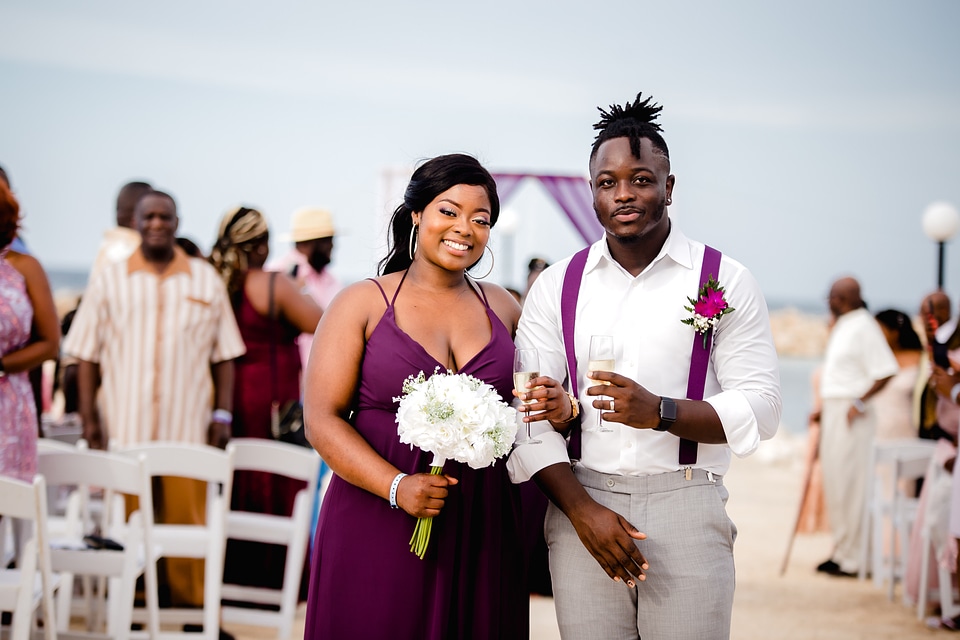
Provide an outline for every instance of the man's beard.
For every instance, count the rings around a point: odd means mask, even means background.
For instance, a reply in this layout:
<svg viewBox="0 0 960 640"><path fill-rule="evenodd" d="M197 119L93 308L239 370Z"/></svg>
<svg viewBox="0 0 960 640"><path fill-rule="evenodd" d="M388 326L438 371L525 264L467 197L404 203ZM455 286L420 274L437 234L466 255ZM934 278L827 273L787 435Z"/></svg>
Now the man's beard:
<svg viewBox="0 0 960 640"><path fill-rule="evenodd" d="M308 262L315 272L320 273L331 261L329 257L324 253L318 252L313 252L308 258Z"/></svg>
<svg viewBox="0 0 960 640"><path fill-rule="evenodd" d="M664 197L647 219L648 223L642 231L631 233L628 235L618 234L605 231L605 233L609 233L615 237L618 241L624 244L634 244L642 241L650 227L654 226L660 222L666 214L666 202ZM598 221L603 227L603 222L599 214L595 211Z"/></svg>

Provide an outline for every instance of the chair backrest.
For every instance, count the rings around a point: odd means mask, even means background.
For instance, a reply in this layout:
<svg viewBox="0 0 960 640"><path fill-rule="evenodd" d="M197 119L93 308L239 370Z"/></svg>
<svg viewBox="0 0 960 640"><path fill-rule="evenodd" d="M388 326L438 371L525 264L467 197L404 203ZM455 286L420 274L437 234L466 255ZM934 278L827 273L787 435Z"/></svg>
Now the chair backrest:
<svg viewBox="0 0 960 640"><path fill-rule="evenodd" d="M24 542L18 561L20 580L16 585L3 580L3 589L17 601L11 637L15 640L25 639L29 636L30 616L34 608L35 590L34 583L38 567L41 579L41 601L44 613L46 640L56 639L56 628L53 601L54 584L49 551L46 541L46 485L42 475L36 475L32 483L0 476L0 514L5 522L15 518L29 523L29 539Z"/></svg>
<svg viewBox="0 0 960 640"><path fill-rule="evenodd" d="M86 499L85 487L97 487L104 490L102 526L117 522L120 517L113 497L121 494L138 497L141 516L148 518L152 512L152 498L149 483L145 481L139 460L109 452L77 448L69 450L51 450L38 457L38 471L43 474L50 486L77 486L83 488L81 498ZM83 523L89 527L89 504L83 503L81 507ZM69 535L76 535L81 532L71 531Z"/></svg>
<svg viewBox="0 0 960 640"><path fill-rule="evenodd" d="M266 472L304 481L308 483L307 491L311 494L315 492L321 459L315 450L286 443L258 438L234 438L226 447L234 451L234 470L249 470Z"/></svg>
<svg viewBox="0 0 960 640"><path fill-rule="evenodd" d="M200 480L210 483L218 483L223 485L223 495L229 496L232 485L232 476L233 466L232 453L206 445L178 443L174 442L154 441L129 446L115 451L124 455L143 458L146 471L151 477L162 476L178 477Z"/></svg>

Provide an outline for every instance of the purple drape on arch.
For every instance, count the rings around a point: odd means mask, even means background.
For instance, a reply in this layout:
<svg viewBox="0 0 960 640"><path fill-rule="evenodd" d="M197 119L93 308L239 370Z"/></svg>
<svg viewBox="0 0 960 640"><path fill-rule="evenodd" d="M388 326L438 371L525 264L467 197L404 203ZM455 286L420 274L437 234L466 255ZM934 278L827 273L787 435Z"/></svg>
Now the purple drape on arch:
<svg viewBox="0 0 960 640"><path fill-rule="evenodd" d="M538 180L561 208L586 244L591 244L603 236L603 228L597 220L592 205L593 200L588 181L581 177L547 175L535 174L497 173L492 174L497 183L498 194L502 205L513 195L521 182L528 177Z"/></svg>

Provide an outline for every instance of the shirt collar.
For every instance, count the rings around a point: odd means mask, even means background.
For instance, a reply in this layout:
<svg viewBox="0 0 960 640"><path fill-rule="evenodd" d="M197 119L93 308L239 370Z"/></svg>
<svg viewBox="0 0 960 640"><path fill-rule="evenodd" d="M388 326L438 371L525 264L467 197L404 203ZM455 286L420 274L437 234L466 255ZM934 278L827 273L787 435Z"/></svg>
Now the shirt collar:
<svg viewBox="0 0 960 640"><path fill-rule="evenodd" d="M689 269L694 269L693 245L672 220L671 228L667 238L659 253L649 265L637 277L649 271L652 267L665 258L669 258L679 265ZM604 265L613 267L633 278L622 266L613 259L610 253L605 234L602 238L593 244L589 253L585 266L585 274Z"/></svg>
<svg viewBox="0 0 960 640"><path fill-rule="evenodd" d="M179 274L183 274L190 275L191 271L190 266L190 259L187 255L179 246L174 246L174 259L157 275L161 281L168 277ZM138 247L131 255L127 262L127 274L129 275L142 270L156 273L153 267L147 261L142 252L142 247Z"/></svg>

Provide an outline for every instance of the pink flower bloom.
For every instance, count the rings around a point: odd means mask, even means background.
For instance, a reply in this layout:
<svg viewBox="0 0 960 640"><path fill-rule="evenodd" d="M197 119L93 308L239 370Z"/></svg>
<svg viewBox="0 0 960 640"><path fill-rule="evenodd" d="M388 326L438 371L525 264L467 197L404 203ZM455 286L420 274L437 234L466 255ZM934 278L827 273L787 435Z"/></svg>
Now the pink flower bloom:
<svg viewBox="0 0 960 640"><path fill-rule="evenodd" d="M701 297L694 306L694 311L698 314L710 318L717 316L728 306L723 296L723 293L714 289L709 289L706 293L706 295Z"/></svg>

